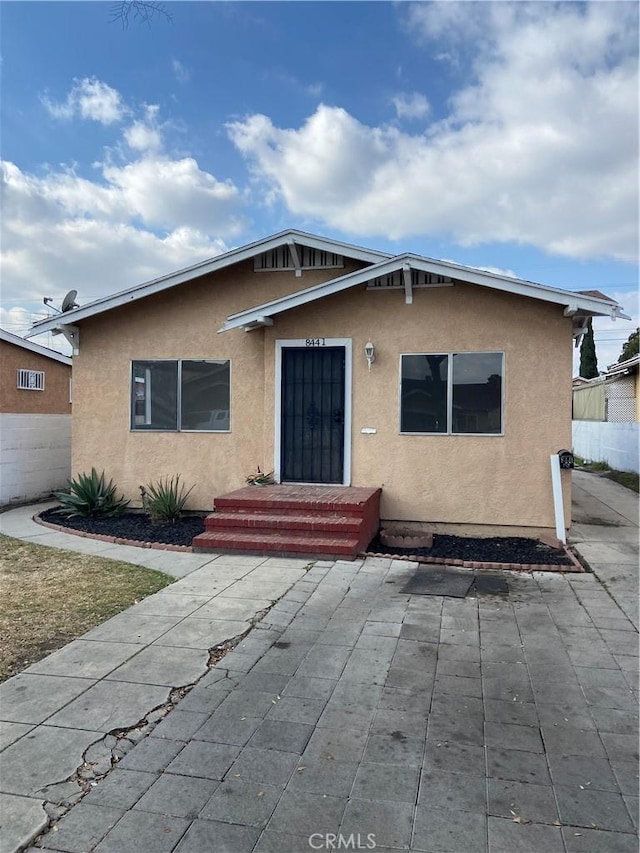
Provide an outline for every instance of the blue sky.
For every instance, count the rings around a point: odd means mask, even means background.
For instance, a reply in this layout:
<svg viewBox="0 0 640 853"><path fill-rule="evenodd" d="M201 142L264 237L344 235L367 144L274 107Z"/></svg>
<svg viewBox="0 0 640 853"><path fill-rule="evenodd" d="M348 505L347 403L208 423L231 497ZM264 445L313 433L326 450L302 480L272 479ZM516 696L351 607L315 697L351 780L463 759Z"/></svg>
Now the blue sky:
<svg viewBox="0 0 640 853"><path fill-rule="evenodd" d="M291 226L391 252L411 251L570 289L598 288L620 300L633 321L596 321L596 342L600 369L617 359L622 343L638 322L638 6L627 2L570 3L444 2L429 3L343 2L167 3L171 21L157 15L151 24L110 22L110 3L1 3L3 212L2 327L21 335L42 315L44 295L58 301L72 288L82 304Z"/></svg>

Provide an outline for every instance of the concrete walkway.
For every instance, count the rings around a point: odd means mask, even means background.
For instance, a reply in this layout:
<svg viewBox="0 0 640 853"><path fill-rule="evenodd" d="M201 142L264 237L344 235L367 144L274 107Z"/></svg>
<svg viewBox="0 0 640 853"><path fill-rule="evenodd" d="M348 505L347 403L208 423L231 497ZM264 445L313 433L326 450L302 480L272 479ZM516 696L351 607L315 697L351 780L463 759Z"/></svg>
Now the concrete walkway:
<svg viewBox="0 0 640 853"><path fill-rule="evenodd" d="M14 678L0 688L1 711L11 737L1 756L2 853L16 850L39 830L50 815L60 815L87 787L91 790L30 849L101 853L231 853L331 849L327 833L360 836L361 849L426 851L430 853L556 853L636 853L638 739L637 498L609 481L576 472L578 519L573 536L596 574L508 573L509 595L460 599L402 594L402 587L416 568L409 562L375 558L353 563L317 563L309 572L294 562L218 556L182 571L180 560L194 555L170 554L181 580ZM265 584L275 583L281 599L237 647L209 669L193 688L180 691L217 637L204 623L247 623L248 612L223 609L266 600ZM138 647L107 671L100 670L100 650L109 645ZM133 691L160 691L132 708L127 720L121 712ZM147 618L169 622L136 643ZM129 635L106 626L126 622ZM22 516L23 536L34 535ZM46 705L57 694L64 704ZM203 606L216 615L197 616ZM81 643L81 656L67 651ZM115 696L109 715L102 708Z"/></svg>
<svg viewBox="0 0 640 853"><path fill-rule="evenodd" d="M30 542L128 562L165 572L178 581L114 617L0 685L0 852L11 851L30 841L61 810L77 801L95 776L103 773L173 707L188 686L200 680L209 670L210 648L249 631L255 619L304 576L309 561L160 551L107 543L54 531L32 521L33 514L46 508L42 505L11 510L0 516L0 532Z"/></svg>
<svg viewBox="0 0 640 853"><path fill-rule="evenodd" d="M573 509L573 523L571 528L569 542L573 544L632 623L638 628L639 503L637 494L602 475L574 470L572 479Z"/></svg>

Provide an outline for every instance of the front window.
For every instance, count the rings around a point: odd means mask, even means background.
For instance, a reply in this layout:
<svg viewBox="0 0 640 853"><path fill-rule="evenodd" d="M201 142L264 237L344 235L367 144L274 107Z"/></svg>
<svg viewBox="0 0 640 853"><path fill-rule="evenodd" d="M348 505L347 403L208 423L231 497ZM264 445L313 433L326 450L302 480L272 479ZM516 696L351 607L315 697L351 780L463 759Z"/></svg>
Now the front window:
<svg viewBox="0 0 640 853"><path fill-rule="evenodd" d="M445 354L413 354L402 356L401 409L401 432L433 433L447 432L448 384L448 366L449 356Z"/></svg>
<svg viewBox="0 0 640 853"><path fill-rule="evenodd" d="M504 355L496 352L470 353L409 354L401 355L400 429L401 433L488 434L501 434L503 426L502 391Z"/></svg>
<svg viewBox="0 0 640 853"><path fill-rule="evenodd" d="M501 353L459 353L453 355L452 378L452 423L451 432L456 433L476 433L489 434L502 433L502 372L503 357Z"/></svg>
<svg viewBox="0 0 640 853"><path fill-rule="evenodd" d="M230 431L230 362L226 360L154 360L150 361L133 361L132 369L131 429L136 430L185 431Z"/></svg>

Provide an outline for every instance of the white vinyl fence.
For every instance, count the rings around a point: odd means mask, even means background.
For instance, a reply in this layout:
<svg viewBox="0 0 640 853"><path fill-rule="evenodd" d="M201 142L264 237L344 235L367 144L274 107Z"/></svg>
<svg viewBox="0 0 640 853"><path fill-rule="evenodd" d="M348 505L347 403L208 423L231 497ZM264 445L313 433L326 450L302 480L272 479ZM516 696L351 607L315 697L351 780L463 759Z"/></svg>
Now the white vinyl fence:
<svg viewBox="0 0 640 853"><path fill-rule="evenodd" d="M640 426L637 422L627 423L603 422L580 420L573 420L572 425L573 449L574 454L586 460L606 463L613 469L622 471L640 473L639 452Z"/></svg>
<svg viewBox="0 0 640 853"><path fill-rule="evenodd" d="M71 415L53 414L23 414L1 413L0 421L0 506L45 498L54 490L64 489L70 476L71 464Z"/></svg>

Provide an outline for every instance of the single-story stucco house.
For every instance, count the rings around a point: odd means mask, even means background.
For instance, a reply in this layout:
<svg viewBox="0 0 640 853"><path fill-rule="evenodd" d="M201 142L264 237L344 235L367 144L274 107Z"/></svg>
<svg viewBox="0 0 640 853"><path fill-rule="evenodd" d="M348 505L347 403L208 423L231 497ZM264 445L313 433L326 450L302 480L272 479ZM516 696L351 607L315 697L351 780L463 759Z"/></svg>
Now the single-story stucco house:
<svg viewBox="0 0 640 853"><path fill-rule="evenodd" d="M71 358L0 328L0 505L5 506L48 497L54 489L64 489L71 471Z"/></svg>
<svg viewBox="0 0 640 853"><path fill-rule="evenodd" d="M295 230L288 230L179 271L37 323L29 335L59 330L74 346L73 472L104 469L130 499L139 498L139 485L176 472L191 487L190 508L210 510L213 500L245 485L245 478L257 470L272 471L276 483L328 488L380 490L380 518L387 523L473 534L537 534L555 529L549 455L571 446L572 344L582 334L588 316L621 316L620 307L611 301L407 253L396 256ZM570 519L570 481L564 476L565 518ZM263 542L271 535L265 524Z"/></svg>

